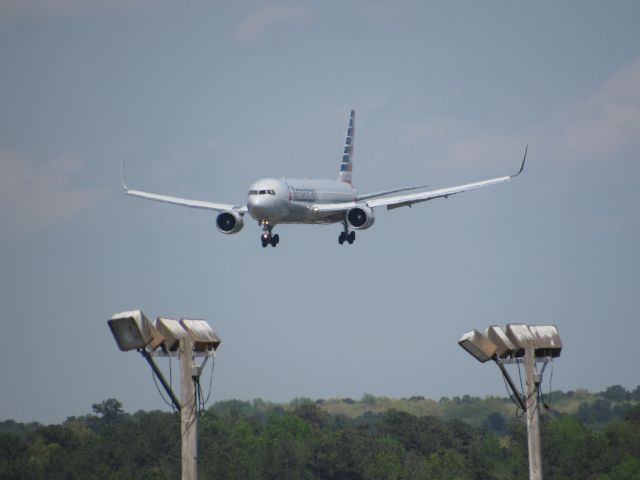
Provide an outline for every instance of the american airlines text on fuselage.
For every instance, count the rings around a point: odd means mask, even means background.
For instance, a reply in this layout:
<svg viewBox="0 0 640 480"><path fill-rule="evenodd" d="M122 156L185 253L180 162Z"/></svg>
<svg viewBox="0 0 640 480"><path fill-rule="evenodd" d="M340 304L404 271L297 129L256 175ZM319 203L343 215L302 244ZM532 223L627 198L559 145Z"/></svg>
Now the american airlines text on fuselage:
<svg viewBox="0 0 640 480"><path fill-rule="evenodd" d="M282 183L287 187L289 200L308 202L317 202L317 194L316 189L307 187L295 187L286 182ZM271 189L249 190L249 195L276 195L275 190Z"/></svg>

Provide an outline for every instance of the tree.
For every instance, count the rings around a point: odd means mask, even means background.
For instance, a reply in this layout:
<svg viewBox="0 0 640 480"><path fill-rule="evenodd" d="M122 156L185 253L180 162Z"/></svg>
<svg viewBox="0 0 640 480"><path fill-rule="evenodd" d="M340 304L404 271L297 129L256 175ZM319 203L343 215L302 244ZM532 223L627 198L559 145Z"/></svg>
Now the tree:
<svg viewBox="0 0 640 480"><path fill-rule="evenodd" d="M425 466L426 478L436 480L470 480L472 477L467 464L466 464L464 456L457 452L452 450L446 450L439 453L434 453L429 456Z"/></svg>
<svg viewBox="0 0 640 480"><path fill-rule="evenodd" d="M626 455L620 462L611 469L610 473L598 477L598 480L637 480L640 476L640 461L638 458L628 455Z"/></svg>
<svg viewBox="0 0 640 480"><path fill-rule="evenodd" d="M375 437L369 446L367 455L363 467L363 479L368 480L375 480L379 479L394 480L400 478L403 469L402 460L404 456L404 450L398 442L387 436Z"/></svg>
<svg viewBox="0 0 640 480"><path fill-rule="evenodd" d="M506 430L507 424L505 417L501 413L497 412L493 412L488 415L482 426L488 430L494 433L499 434L504 434Z"/></svg>
<svg viewBox="0 0 640 480"><path fill-rule="evenodd" d="M124 412L122 408L122 403L116 399L111 398L101 402L98 404L92 404L92 410L99 416L100 416L107 425L111 425L115 424L118 420L122 418Z"/></svg>
<svg viewBox="0 0 640 480"><path fill-rule="evenodd" d="M602 462L608 450L608 443L606 437L601 434L592 432L585 428L574 416L563 416L551 422L544 422L542 432L542 454L545 476L560 480L568 480L578 478L593 478L595 473L601 470Z"/></svg>
<svg viewBox="0 0 640 480"><path fill-rule="evenodd" d="M602 394L603 397L607 399L612 401L619 402L629 399L629 394L623 386L619 385L614 385L607 388Z"/></svg>
<svg viewBox="0 0 640 480"><path fill-rule="evenodd" d="M17 435L5 433L0 433L0 480L27 480L34 477L33 473L28 465L26 454L27 446Z"/></svg>
<svg viewBox="0 0 640 480"><path fill-rule="evenodd" d="M626 412L624 417L625 421L630 422L628 423L634 424L638 427L640 427L640 405L636 405Z"/></svg>
<svg viewBox="0 0 640 480"><path fill-rule="evenodd" d="M586 402L581 402L576 413L577 418L584 423L593 425L602 424L610 420L613 416L613 412L611 408L611 402L603 399L598 399L590 405Z"/></svg>
<svg viewBox="0 0 640 480"><path fill-rule="evenodd" d="M377 398L373 395L368 393L364 393L361 399L361 402L368 406L372 406L376 405L377 401Z"/></svg>
<svg viewBox="0 0 640 480"><path fill-rule="evenodd" d="M301 478L307 464L311 463L311 450L309 444L309 440L312 434L312 426L297 416L287 414L285 415L272 415L262 435L263 461L263 470L266 478L279 479L286 479Z"/></svg>

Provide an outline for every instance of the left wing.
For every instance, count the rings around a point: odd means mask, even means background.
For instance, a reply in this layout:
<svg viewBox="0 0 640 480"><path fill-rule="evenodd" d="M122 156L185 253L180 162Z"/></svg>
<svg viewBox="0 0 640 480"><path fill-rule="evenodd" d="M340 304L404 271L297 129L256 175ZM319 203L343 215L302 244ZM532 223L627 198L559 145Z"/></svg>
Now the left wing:
<svg viewBox="0 0 640 480"><path fill-rule="evenodd" d="M415 190L425 188L430 185L423 185L419 186L407 187L393 189L382 191L371 193L356 196L356 201L364 200L366 199L384 196L387 195L404 191Z"/></svg>
<svg viewBox="0 0 640 480"><path fill-rule="evenodd" d="M228 204L216 203L206 201L187 199L165 195L147 192L131 189L126 185L124 177L124 159L121 162L121 180L122 186L126 194L137 197L176 205L185 206L191 208L203 209L217 211L229 211L233 210L243 214L248 211L246 205L240 206Z"/></svg>
<svg viewBox="0 0 640 480"><path fill-rule="evenodd" d="M314 211L321 212L333 212L344 211L364 203L372 208L386 206L388 210L405 206L410 206L416 203L449 196L467 191L508 181L517 176L523 171L525 164L528 147L528 144L525 148L524 154L520 168L517 173L507 176L499 177L463 185L435 190L422 192L411 194L398 195L381 198L374 198L365 202L357 201L327 204L316 204L311 207Z"/></svg>

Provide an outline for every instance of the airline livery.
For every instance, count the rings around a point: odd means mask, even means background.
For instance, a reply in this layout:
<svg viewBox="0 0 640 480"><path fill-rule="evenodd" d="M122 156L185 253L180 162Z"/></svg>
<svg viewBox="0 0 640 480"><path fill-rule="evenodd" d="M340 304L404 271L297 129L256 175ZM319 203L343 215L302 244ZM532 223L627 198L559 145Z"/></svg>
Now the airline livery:
<svg viewBox="0 0 640 480"><path fill-rule="evenodd" d="M261 242L263 247L277 245L280 239L278 234L273 234L273 228L278 224L288 223L305 224L324 224L341 223L343 227L338 239L339 244L354 243L356 230L365 230L374 224L374 208L384 206L389 210L459 193L508 181L523 172L527 151L526 147L520 168L515 174L442 189L407 193L413 190L423 190L427 186L406 187L359 195L352 184L352 178L355 124L355 111L351 110L340 170L336 180L309 179L267 178L256 181L249 189L246 205L234 205L187 199L135 190L126 186L124 178L124 163L122 163L122 185L126 194L151 200L218 212L216 222L218 230L226 235L239 232L244 227L244 216L248 213L262 227Z"/></svg>

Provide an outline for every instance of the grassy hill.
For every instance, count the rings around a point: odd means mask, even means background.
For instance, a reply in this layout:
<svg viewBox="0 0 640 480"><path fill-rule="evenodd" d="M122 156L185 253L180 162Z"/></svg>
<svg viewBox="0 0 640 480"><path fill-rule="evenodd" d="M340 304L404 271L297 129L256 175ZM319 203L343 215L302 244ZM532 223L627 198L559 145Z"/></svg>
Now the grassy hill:
<svg viewBox="0 0 640 480"><path fill-rule="evenodd" d="M215 412L222 412L233 410L248 415L267 415L275 411L292 411L299 406L311 404L318 406L322 411L332 416L354 419L362 416L382 414L390 410L405 412L415 416L433 416L446 420L461 420L475 427L487 426L488 418L498 415L504 419L520 416L521 412L516 404L506 397L488 396L483 398L466 395L462 397L445 397L435 400L417 396L399 399L365 393L361 399L341 398L317 399L297 398L287 403L278 404L258 399L251 401L234 400L218 402L210 408ZM622 418L625 412L640 402L640 386L631 392L618 385L614 385L601 392L594 393L581 389L566 392L554 391L542 396L543 403L547 406L543 408L543 413L553 417L564 414L574 415L584 424L591 427L599 427L616 418Z"/></svg>

